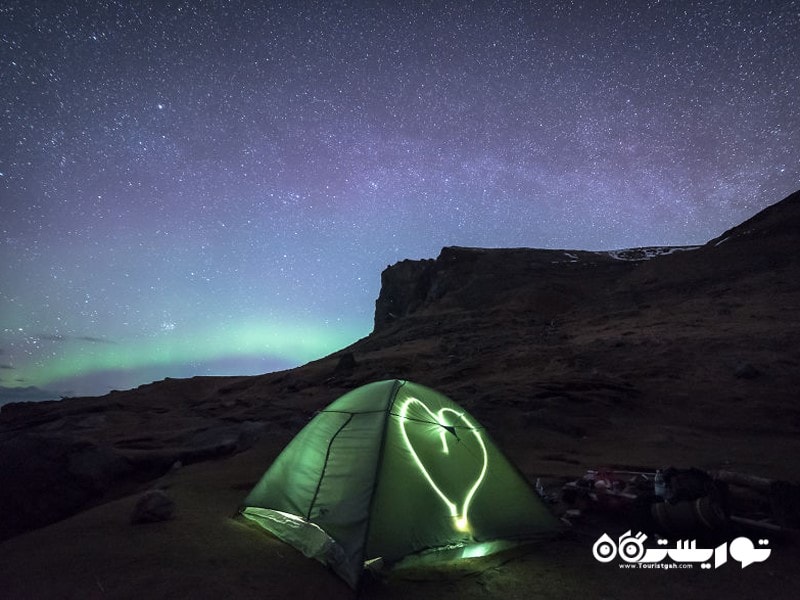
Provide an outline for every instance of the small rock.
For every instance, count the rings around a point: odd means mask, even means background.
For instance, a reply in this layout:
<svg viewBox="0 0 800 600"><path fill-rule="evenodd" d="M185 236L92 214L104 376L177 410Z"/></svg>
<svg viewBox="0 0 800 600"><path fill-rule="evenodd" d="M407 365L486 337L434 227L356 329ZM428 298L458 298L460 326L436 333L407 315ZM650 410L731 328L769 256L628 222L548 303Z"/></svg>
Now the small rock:
<svg viewBox="0 0 800 600"><path fill-rule="evenodd" d="M338 362L335 368L335 372L351 371L357 366L357 362L353 354L348 352L344 354L340 357Z"/></svg>
<svg viewBox="0 0 800 600"><path fill-rule="evenodd" d="M734 373L736 378L745 379L752 379L756 378L761 375L761 372L755 367L752 364L745 362L738 364Z"/></svg>
<svg viewBox="0 0 800 600"><path fill-rule="evenodd" d="M148 490L141 495L134 508L131 515L131 524L137 524L165 521L173 518L175 510L175 502L162 490Z"/></svg>

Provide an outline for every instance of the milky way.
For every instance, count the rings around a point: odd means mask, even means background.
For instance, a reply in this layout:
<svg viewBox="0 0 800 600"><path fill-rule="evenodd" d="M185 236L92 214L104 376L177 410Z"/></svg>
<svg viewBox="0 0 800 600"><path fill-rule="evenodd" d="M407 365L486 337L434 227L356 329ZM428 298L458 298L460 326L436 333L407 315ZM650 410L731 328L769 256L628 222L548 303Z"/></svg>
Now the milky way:
<svg viewBox="0 0 800 600"><path fill-rule="evenodd" d="M703 1L332 2L149 2L1 0L0 16L0 387L36 386L60 394L102 393L170 376L260 373L294 366L336 350L369 333L382 268L404 258L434 257L446 245L596 249L703 243L800 187L800 1Z"/></svg>

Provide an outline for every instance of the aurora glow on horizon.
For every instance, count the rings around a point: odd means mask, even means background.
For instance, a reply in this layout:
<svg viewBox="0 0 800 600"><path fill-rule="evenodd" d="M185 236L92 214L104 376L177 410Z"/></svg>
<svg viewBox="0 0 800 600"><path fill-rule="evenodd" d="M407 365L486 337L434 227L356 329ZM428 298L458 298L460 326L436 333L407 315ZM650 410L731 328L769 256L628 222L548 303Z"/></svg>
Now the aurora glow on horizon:
<svg viewBox="0 0 800 600"><path fill-rule="evenodd" d="M447 245L595 249L702 243L800 188L800 126L799 1L749 0L733 3L604 0L387 2L326 1L286 2L156 0L130 3L101 0L50 3L0 0L0 389L34 386L65 395L98 394L168 377L214 374L256 374L295 366L335 351L370 333L382 268L402 259L435 257Z"/></svg>

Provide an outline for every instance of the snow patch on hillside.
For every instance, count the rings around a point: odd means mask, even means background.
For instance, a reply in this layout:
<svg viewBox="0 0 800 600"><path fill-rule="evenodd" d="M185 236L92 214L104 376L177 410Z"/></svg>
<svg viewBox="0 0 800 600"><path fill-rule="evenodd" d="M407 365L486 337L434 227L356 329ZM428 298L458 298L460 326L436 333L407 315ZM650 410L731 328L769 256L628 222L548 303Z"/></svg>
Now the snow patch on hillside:
<svg viewBox="0 0 800 600"><path fill-rule="evenodd" d="M598 254L605 254L616 260L625 261L643 261L658 257L672 254L676 252L691 251L699 248L702 246L680 246L676 247L648 247L614 250L603 252L598 252Z"/></svg>

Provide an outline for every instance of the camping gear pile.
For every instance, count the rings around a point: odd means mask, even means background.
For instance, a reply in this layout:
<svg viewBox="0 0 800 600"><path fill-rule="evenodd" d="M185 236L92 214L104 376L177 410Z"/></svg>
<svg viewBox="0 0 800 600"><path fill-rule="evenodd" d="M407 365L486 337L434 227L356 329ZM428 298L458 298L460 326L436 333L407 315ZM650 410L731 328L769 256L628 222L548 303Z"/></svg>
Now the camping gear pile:
<svg viewBox="0 0 800 600"><path fill-rule="evenodd" d="M566 520L578 518L586 509L626 516L628 521L642 530L653 531L665 536L678 536L690 534L726 536L735 528L796 535L800 524L800 485L722 470L712 474L696 468L680 469L670 467L663 470L590 470L580 479L568 482L562 486L562 501L567 505Z"/></svg>

